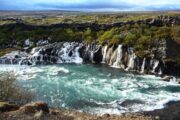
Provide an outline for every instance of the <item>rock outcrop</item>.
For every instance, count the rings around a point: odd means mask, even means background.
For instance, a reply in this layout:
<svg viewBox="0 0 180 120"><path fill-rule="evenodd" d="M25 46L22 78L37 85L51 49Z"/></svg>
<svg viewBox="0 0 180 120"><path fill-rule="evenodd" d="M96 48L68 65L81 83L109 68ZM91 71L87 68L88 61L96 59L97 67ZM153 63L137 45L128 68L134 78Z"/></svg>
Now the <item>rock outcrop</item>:
<svg viewBox="0 0 180 120"><path fill-rule="evenodd" d="M162 26L164 25L169 26L180 25L180 17L164 16L158 16L157 18L149 19L134 21L119 22L117 23L107 24L89 23L62 23L47 25L32 25L21 22L19 22L12 24L0 25L0 27L6 28L7 27L11 29L19 27L23 29L24 30L30 30L40 28L46 29L57 28L71 28L82 31L83 30L88 29L86 28L91 28L93 30L98 30L96 31L102 30L106 30L115 27L120 27L125 25L142 24L154 26Z"/></svg>
<svg viewBox="0 0 180 120"><path fill-rule="evenodd" d="M0 114L0 119L5 120L120 120L118 119L125 120L152 120L151 117L147 117L142 115L130 114L125 116L115 115L111 115L107 114L100 116L91 115L84 113L79 112L72 110L58 109L54 109L48 108L47 104L42 102L38 102L36 103L32 103L22 106L18 109L13 111L8 111L1 113Z"/></svg>

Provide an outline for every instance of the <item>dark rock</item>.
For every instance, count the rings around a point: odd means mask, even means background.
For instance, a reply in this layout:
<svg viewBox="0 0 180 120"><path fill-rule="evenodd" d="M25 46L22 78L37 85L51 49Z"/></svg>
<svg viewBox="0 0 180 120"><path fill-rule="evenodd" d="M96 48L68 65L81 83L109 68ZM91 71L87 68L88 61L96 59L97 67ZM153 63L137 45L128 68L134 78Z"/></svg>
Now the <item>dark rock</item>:
<svg viewBox="0 0 180 120"><path fill-rule="evenodd" d="M110 116L110 114L104 114L103 117L109 118Z"/></svg>
<svg viewBox="0 0 180 120"><path fill-rule="evenodd" d="M103 54L102 56L102 51L101 46L95 53L94 51L94 56L93 60L97 63L98 63L102 62Z"/></svg>
<svg viewBox="0 0 180 120"><path fill-rule="evenodd" d="M159 116L160 120L180 120L180 102L178 101L176 102L171 102L165 105L167 106L163 109L156 110L152 111L144 112L142 113L147 116L152 116L156 117L154 116Z"/></svg>
<svg viewBox="0 0 180 120"><path fill-rule="evenodd" d="M162 79L163 81L170 82L170 80L174 77L170 76L164 76Z"/></svg>
<svg viewBox="0 0 180 120"><path fill-rule="evenodd" d="M19 108L19 106L12 104L11 104L7 102L0 102L0 112L5 112L18 110Z"/></svg>
<svg viewBox="0 0 180 120"><path fill-rule="evenodd" d="M145 102L140 100L127 100L123 101L121 104L120 102L120 106L126 107L131 106L137 104L145 104Z"/></svg>

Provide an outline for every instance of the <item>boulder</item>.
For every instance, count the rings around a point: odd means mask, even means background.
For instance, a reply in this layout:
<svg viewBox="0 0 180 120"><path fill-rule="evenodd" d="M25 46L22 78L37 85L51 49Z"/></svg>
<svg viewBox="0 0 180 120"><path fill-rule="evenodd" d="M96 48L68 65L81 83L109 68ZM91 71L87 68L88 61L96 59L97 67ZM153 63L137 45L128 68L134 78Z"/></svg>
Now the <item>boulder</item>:
<svg viewBox="0 0 180 120"><path fill-rule="evenodd" d="M31 113L35 113L41 111L43 111L45 113L49 113L49 108L47 104L43 102L35 102L37 103L33 103L27 104L21 107L20 110L22 113L28 113L26 114Z"/></svg>
<svg viewBox="0 0 180 120"><path fill-rule="evenodd" d="M139 104L145 104L145 102L140 100L127 100L123 101L120 105L120 106L127 107L134 106L132 105Z"/></svg>
<svg viewBox="0 0 180 120"><path fill-rule="evenodd" d="M172 76L164 76L162 79L163 81L170 82L170 81L172 78Z"/></svg>

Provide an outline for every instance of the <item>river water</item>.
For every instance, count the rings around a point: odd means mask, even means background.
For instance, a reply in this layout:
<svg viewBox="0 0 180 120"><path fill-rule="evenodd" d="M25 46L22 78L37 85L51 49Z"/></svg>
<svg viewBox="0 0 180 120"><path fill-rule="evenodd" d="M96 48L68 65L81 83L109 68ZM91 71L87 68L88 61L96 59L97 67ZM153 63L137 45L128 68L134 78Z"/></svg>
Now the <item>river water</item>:
<svg viewBox="0 0 180 120"><path fill-rule="evenodd" d="M125 112L129 112L146 111L163 108L166 103L173 100L173 101L180 100L180 85L174 83L161 81L161 78L150 75L142 75L134 74L130 72L125 72L119 69L109 67L105 65L81 64L61 64L57 65L48 65L36 66L4 65L0 65L0 72L14 72L17 76L17 83L21 86L34 92L36 96L33 101L43 101L48 103L50 107L60 108L64 108L75 109L81 111L87 112L93 114L102 114L106 113L115 114L120 114Z"/></svg>

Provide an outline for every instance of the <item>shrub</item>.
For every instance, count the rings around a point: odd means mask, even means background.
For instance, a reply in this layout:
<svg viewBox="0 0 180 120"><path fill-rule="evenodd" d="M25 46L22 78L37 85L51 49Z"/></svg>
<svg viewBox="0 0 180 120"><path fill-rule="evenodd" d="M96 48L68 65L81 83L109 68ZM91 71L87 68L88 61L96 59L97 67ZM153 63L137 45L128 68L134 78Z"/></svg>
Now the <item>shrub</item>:
<svg viewBox="0 0 180 120"><path fill-rule="evenodd" d="M0 76L0 101L6 101L11 102L17 104L25 104L29 102L33 99L34 95L33 93L29 92L29 91L24 89L18 85L17 86L16 80L16 76L11 73L1 73Z"/></svg>

